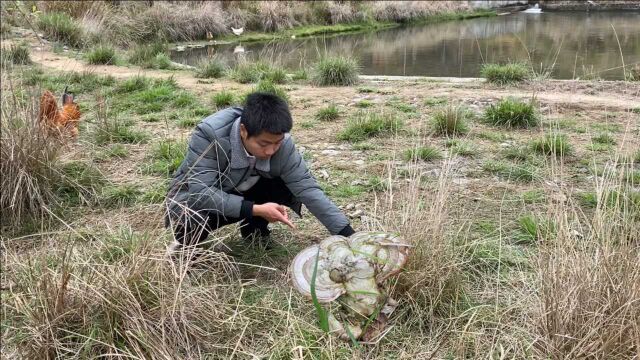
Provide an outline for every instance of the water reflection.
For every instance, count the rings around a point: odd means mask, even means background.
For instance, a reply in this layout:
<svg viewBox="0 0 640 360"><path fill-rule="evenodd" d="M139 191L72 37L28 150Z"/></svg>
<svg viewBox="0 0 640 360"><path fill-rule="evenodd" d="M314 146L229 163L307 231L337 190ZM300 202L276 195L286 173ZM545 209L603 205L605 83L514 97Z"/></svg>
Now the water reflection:
<svg viewBox="0 0 640 360"><path fill-rule="evenodd" d="M542 14L520 14L399 28L375 32L320 38L279 41L266 44L243 44L244 52L234 54L235 45L222 45L207 49L196 49L172 55L176 61L194 65L203 57L215 54L233 62L240 56L252 58L267 58L275 60L292 69L312 63L323 53L356 55L360 60L363 74L382 75L411 75L477 77L482 62L532 61L536 69L552 70L552 77L562 79L584 77L586 73L592 73L604 79L621 79L623 75L620 52L614 31L615 27L626 65L640 63L640 12L547 12Z"/></svg>

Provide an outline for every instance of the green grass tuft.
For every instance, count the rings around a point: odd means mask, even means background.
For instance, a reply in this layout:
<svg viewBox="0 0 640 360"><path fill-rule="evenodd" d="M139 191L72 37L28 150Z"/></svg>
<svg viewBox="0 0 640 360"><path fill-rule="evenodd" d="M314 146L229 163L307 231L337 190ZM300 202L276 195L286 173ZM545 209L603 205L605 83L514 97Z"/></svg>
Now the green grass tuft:
<svg viewBox="0 0 640 360"><path fill-rule="evenodd" d="M195 78L222 78L227 71L225 64L218 58L214 57L213 58L202 60L198 65L195 71Z"/></svg>
<svg viewBox="0 0 640 360"><path fill-rule="evenodd" d="M329 121L336 120L340 115L339 109L334 103L331 104L324 108L319 109L315 115L315 119L321 121Z"/></svg>
<svg viewBox="0 0 640 360"><path fill-rule="evenodd" d="M449 101L445 98L441 97L433 97L435 98L431 98L424 100L424 105L427 106L434 106L443 105L447 103Z"/></svg>
<svg viewBox="0 0 640 360"><path fill-rule="evenodd" d="M261 92L266 93L273 94L281 98L288 103L289 99L287 92L281 87L275 84L270 80L264 79L259 81L257 85L255 86L251 92L246 94L243 98L242 104L246 102L246 98L250 93L255 92Z"/></svg>
<svg viewBox="0 0 640 360"><path fill-rule="evenodd" d="M235 94L231 92L226 90L223 90L213 95L212 100L213 104L219 109L227 107L232 105L236 103L236 98Z"/></svg>
<svg viewBox="0 0 640 360"><path fill-rule="evenodd" d="M501 100L496 105L490 105L485 111L484 116L484 120L488 123L495 126L526 128L538 125L539 121L539 116L534 101L526 102L513 98L506 98Z"/></svg>
<svg viewBox="0 0 640 360"><path fill-rule="evenodd" d="M138 185L125 184L127 185L111 186L103 188L101 199L101 203L106 206L111 207L117 207L130 205L138 201L142 193Z"/></svg>
<svg viewBox="0 0 640 360"><path fill-rule="evenodd" d="M597 144L610 145L614 145L617 143L615 139L611 134L607 133L603 133L598 135L591 138L592 142Z"/></svg>
<svg viewBox="0 0 640 360"><path fill-rule="evenodd" d="M110 146L97 156L101 160L111 159L114 158L119 159L123 159L129 156L129 152L127 148L123 145L119 143L117 143Z"/></svg>
<svg viewBox="0 0 640 360"><path fill-rule="evenodd" d="M534 141L532 144L533 149L537 152L546 155L563 156L568 155L572 152L572 148L567 138L564 134L553 133L545 135L543 138Z"/></svg>
<svg viewBox="0 0 640 360"><path fill-rule="evenodd" d="M438 110L433 116L432 124L434 132L437 134L449 136L464 134L468 132L468 120L472 118L473 113L466 108L460 105L449 105Z"/></svg>
<svg viewBox="0 0 640 360"><path fill-rule="evenodd" d="M472 143L467 141L461 141L457 139L450 139L445 142L445 146L446 146L452 150L450 151L454 154L467 157L472 157L476 155L478 151L476 146Z"/></svg>
<svg viewBox="0 0 640 360"><path fill-rule="evenodd" d="M151 173L166 176L171 176L178 168L182 162L186 154L187 144L185 141L178 141L170 139L165 139L155 144L152 150L151 155L152 162L146 170Z"/></svg>
<svg viewBox="0 0 640 360"><path fill-rule="evenodd" d="M537 175L537 169L533 165L525 163L516 165L501 161L489 160L484 162L482 166L483 170L493 174L495 174L507 179L522 182L530 182L534 180Z"/></svg>
<svg viewBox="0 0 640 360"><path fill-rule="evenodd" d="M86 54L86 59L89 64L96 65L112 65L117 62L117 58L116 53L114 48L108 45L100 45L93 49Z"/></svg>
<svg viewBox="0 0 640 360"><path fill-rule="evenodd" d="M132 49L129 54L128 61L132 64L141 66L147 68L152 68L154 65L154 60L158 54L166 54L168 50L168 44L161 42L154 42L150 44L141 44Z"/></svg>
<svg viewBox="0 0 640 360"><path fill-rule="evenodd" d="M526 64L520 63L510 63L505 65L493 64L486 64L481 67L481 76L485 77L488 82L499 85L514 84L530 79L532 74L531 70L527 66Z"/></svg>
<svg viewBox="0 0 640 360"><path fill-rule="evenodd" d="M168 54L162 53L160 53L155 55L155 56L147 66L156 69L169 70L173 69L173 64Z"/></svg>
<svg viewBox="0 0 640 360"><path fill-rule="evenodd" d="M80 161L74 161L64 164L61 169L62 179L56 186L55 191L58 196L65 201L71 203L89 203L102 187L105 182L105 177L96 167L91 164Z"/></svg>
<svg viewBox="0 0 640 360"><path fill-rule="evenodd" d="M404 156L405 160L410 161L420 160L425 161L432 161L437 160L442 158L441 152L436 148L427 146L420 147L409 149L404 152Z"/></svg>
<svg viewBox="0 0 640 360"><path fill-rule="evenodd" d="M18 44L12 44L7 47L3 47L1 51L2 57L2 66L6 66L6 64L10 63L16 65L27 65L32 63L30 56L30 50L28 45L24 43Z"/></svg>
<svg viewBox="0 0 640 360"><path fill-rule="evenodd" d="M368 108L373 106L374 104L372 101L368 100L364 99L366 100L362 100L356 103L355 106L359 108Z"/></svg>
<svg viewBox="0 0 640 360"><path fill-rule="evenodd" d="M79 47L82 43L82 28L78 22L68 14L60 12L51 12L49 13L41 13L38 17L37 22L37 26L44 34L47 39L61 42L74 47Z"/></svg>
<svg viewBox="0 0 640 360"><path fill-rule="evenodd" d="M363 111L360 111L348 120L346 128L338 134L338 139L353 142L357 142L365 140L369 138L385 135L390 135L403 128L404 124L403 121L398 118L393 114Z"/></svg>
<svg viewBox="0 0 640 360"><path fill-rule="evenodd" d="M115 91L118 93L128 93L148 89L151 83L150 79L143 76L137 75L132 77L131 77L122 82L117 86Z"/></svg>
<svg viewBox="0 0 640 360"><path fill-rule="evenodd" d="M286 82L286 72L281 68L265 62L259 61L257 62L247 62L239 63L236 67L229 71L229 77L237 82L245 84L258 82L262 80L268 80L273 83L281 84Z"/></svg>
<svg viewBox="0 0 640 360"><path fill-rule="evenodd" d="M314 66L312 80L313 84L317 86L350 86L357 83L360 69L356 60L351 58L337 56L339 57L325 57L319 60Z"/></svg>
<svg viewBox="0 0 640 360"><path fill-rule="evenodd" d="M99 120L96 124L93 135L94 135L94 140L96 144L100 145L108 143L132 143L134 144L147 142L148 138L147 134L133 128L131 122L123 121L116 118L106 118L106 117Z"/></svg>

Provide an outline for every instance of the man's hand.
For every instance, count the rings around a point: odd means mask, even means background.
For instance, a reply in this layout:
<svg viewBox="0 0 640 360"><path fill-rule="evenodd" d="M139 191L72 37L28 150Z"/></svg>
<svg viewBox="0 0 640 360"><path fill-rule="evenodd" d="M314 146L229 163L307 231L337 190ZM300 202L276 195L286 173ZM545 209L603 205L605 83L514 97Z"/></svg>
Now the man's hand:
<svg viewBox="0 0 640 360"><path fill-rule="evenodd" d="M279 222L283 223L287 225L293 229L295 229L294 224L289 220L287 211L285 206L275 203L267 203L263 204L253 204L253 216L259 216L265 219L269 222Z"/></svg>

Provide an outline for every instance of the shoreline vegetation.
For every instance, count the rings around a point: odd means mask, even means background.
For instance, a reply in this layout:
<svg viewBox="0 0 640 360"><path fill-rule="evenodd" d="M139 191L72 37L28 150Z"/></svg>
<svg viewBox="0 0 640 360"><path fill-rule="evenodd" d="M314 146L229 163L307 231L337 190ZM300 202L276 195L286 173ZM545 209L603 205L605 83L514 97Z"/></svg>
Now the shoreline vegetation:
<svg viewBox="0 0 640 360"><path fill-rule="evenodd" d="M496 16L497 12L493 10L480 9L476 10L470 10L444 13L416 18L406 22L390 22L374 21L359 23L354 23L327 25L310 25L297 27L287 30L272 33L256 32L250 32L239 36L233 35L227 35L221 38L218 42L234 43L239 42L246 42L246 43L286 39L293 37L300 38L324 35L335 35L349 33L372 31L410 25L417 25L445 21L462 20L475 18Z"/></svg>
<svg viewBox="0 0 640 360"><path fill-rule="evenodd" d="M307 2L290 1L204 2L183 3L114 1L110 2L88 1L83 2L63 1L50 2L40 1L3 2L1 6L3 21L3 34L9 32L10 26L33 27L48 39L66 46L79 48L107 44L127 48L141 43L158 42L170 43L214 41L221 42L252 42L297 37L304 37L376 30L398 26L496 15L495 10L471 9L466 1L452 1L422 2L418 1L344 2L325 1ZM239 36L232 34L231 28L242 28L245 32Z"/></svg>

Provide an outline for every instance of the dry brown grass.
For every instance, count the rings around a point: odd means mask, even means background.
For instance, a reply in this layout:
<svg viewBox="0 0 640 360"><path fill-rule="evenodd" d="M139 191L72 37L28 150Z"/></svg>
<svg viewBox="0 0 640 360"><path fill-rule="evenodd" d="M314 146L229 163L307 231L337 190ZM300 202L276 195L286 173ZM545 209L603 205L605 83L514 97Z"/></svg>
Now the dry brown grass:
<svg viewBox="0 0 640 360"><path fill-rule="evenodd" d="M455 1L378 1L372 4L372 14L375 19L381 21L406 22L415 19L431 15L463 10L467 9L467 5L461 2Z"/></svg>
<svg viewBox="0 0 640 360"><path fill-rule="evenodd" d="M539 337L535 344L540 356L556 359L577 358L600 359L620 359L638 356L640 349L640 269L640 228L638 202L633 203L623 196L632 191L610 169L595 184L599 205L593 214L586 215L570 203L551 204L548 211L556 224L557 236L541 244L537 266L538 286L538 307L535 320ZM612 193L616 194L612 201L606 200Z"/></svg>
<svg viewBox="0 0 640 360"><path fill-rule="evenodd" d="M3 87L2 95L0 155L2 159L0 170L2 177L0 189L0 204L3 225L18 226L29 220L41 220L47 213L47 209L54 199L53 186L59 178L58 173L58 158L61 153L60 144L55 138L49 137L37 121L39 105L33 101L36 97L31 94L13 91L12 85L8 78L3 75L3 83L10 85Z"/></svg>

